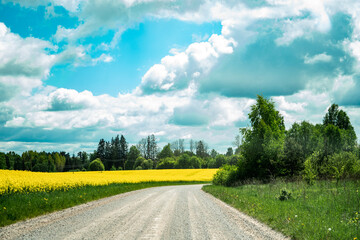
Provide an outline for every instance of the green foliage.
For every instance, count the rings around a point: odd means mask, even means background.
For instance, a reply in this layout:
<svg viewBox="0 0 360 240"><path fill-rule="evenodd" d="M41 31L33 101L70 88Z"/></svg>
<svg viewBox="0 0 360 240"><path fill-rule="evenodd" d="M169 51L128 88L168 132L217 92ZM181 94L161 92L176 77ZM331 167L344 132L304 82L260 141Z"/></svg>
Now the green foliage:
<svg viewBox="0 0 360 240"><path fill-rule="evenodd" d="M203 142L205 141L199 141L196 145L196 156L200 158L206 158L208 155L207 151L207 147L205 143Z"/></svg>
<svg viewBox="0 0 360 240"><path fill-rule="evenodd" d="M224 155L220 154L216 156L215 161L215 165L212 167L217 168L218 168L227 163L226 157Z"/></svg>
<svg viewBox="0 0 360 240"><path fill-rule="evenodd" d="M233 155L230 157L228 157L227 162L229 165L237 165L238 162L240 158L240 155Z"/></svg>
<svg viewBox="0 0 360 240"><path fill-rule="evenodd" d="M5 153L1 152L0 153L0 169L7 169L6 158L6 157Z"/></svg>
<svg viewBox="0 0 360 240"><path fill-rule="evenodd" d="M176 166L174 167L181 169L187 169L192 168L190 160L190 156L186 154L182 154L178 159L176 163Z"/></svg>
<svg viewBox="0 0 360 240"><path fill-rule="evenodd" d="M141 139L137 145L138 150L140 151L141 156L147 159L151 159L151 160L155 161L157 156L157 152L158 150L155 136L153 135L154 134L150 135L146 138Z"/></svg>
<svg viewBox="0 0 360 240"><path fill-rule="evenodd" d="M149 169L153 169L153 161L150 159L146 159L148 160L143 160L143 162L141 164L141 168L145 170Z"/></svg>
<svg viewBox="0 0 360 240"><path fill-rule="evenodd" d="M54 156L54 160L56 171L59 171L60 172L64 170L65 165L66 161L65 157L60 155L57 153L55 153Z"/></svg>
<svg viewBox="0 0 360 240"><path fill-rule="evenodd" d="M313 185L315 181L315 180L317 177L316 173L316 169L313 166L313 162L312 164L313 158L309 157L305 162L304 164L303 179L308 183L306 184ZM317 155L313 156L316 157L316 156Z"/></svg>
<svg viewBox="0 0 360 240"><path fill-rule="evenodd" d="M135 162L133 168L133 169L137 169L143 162L144 160L145 162L145 158L144 158L140 156L135 160Z"/></svg>
<svg viewBox="0 0 360 240"><path fill-rule="evenodd" d="M174 154L171 149L170 144L168 144L164 146L162 150L158 155L158 159L163 159L168 157L170 158L174 156Z"/></svg>
<svg viewBox="0 0 360 240"><path fill-rule="evenodd" d="M324 150L326 155L330 155L342 151L353 151L356 146L356 135L353 127L348 116L343 110L339 110L339 106L336 104L332 104L328 110L324 117L323 124L325 128L324 135Z"/></svg>
<svg viewBox="0 0 360 240"><path fill-rule="evenodd" d="M97 158L100 158L104 165L106 170L108 170L114 165L116 169L120 166L125 169L125 164L127 159L128 153L128 145L124 136L122 134L121 136L117 135L116 137L111 139L111 141L105 141L104 139L100 139L96 153Z"/></svg>
<svg viewBox="0 0 360 240"><path fill-rule="evenodd" d="M227 150L226 154L224 154L228 157L231 157L234 153L233 152L233 148L231 147L230 146Z"/></svg>
<svg viewBox="0 0 360 240"><path fill-rule="evenodd" d="M283 168L284 172L281 172L281 175L287 175L292 176L297 175L302 169L303 171L303 166L305 159L303 155L303 150L301 145L297 142L295 138L291 137L287 137L285 140L284 145L284 151Z"/></svg>
<svg viewBox="0 0 360 240"><path fill-rule="evenodd" d="M126 163L125 165L125 169L127 170L131 170L135 168L135 163L136 159L140 156L140 152L137 148L136 146L131 146L128 154Z"/></svg>
<svg viewBox="0 0 360 240"><path fill-rule="evenodd" d="M211 159L212 157L214 160L219 153L214 149L212 149L210 155Z"/></svg>
<svg viewBox="0 0 360 240"><path fill-rule="evenodd" d="M164 159L162 159L160 160L157 166L157 169L171 169L175 168L176 162L173 158L169 157L168 157Z"/></svg>
<svg viewBox="0 0 360 240"><path fill-rule="evenodd" d="M242 147L242 153L247 160L245 166L248 178L256 178L265 179L277 174L277 166L280 161L282 156L285 127L283 118L275 108L274 102L261 96L257 96L257 103L251 107L251 111L249 115L252 128L241 129L241 132L244 139Z"/></svg>
<svg viewBox="0 0 360 240"><path fill-rule="evenodd" d="M324 133L324 155L330 155L340 151L342 145L340 129L337 127L331 124L325 126Z"/></svg>
<svg viewBox="0 0 360 240"><path fill-rule="evenodd" d="M90 163L89 168L90 171L104 171L105 169L104 165L100 159L98 158L94 160Z"/></svg>
<svg viewBox="0 0 360 240"><path fill-rule="evenodd" d="M207 167L210 168L216 168L216 163L214 158L209 158L211 159L208 159L207 163Z"/></svg>
<svg viewBox="0 0 360 240"><path fill-rule="evenodd" d="M283 170L282 175L288 175L292 176L297 175L303 170L304 166L304 160L308 157L318 148L321 134L319 126L315 126L305 121L298 123L294 123L290 129L286 133L284 144L284 149Z"/></svg>
<svg viewBox="0 0 360 240"><path fill-rule="evenodd" d="M216 185L230 186L234 184L238 178L237 173L238 175L237 168L238 167L231 165L224 165L217 171L213 178L213 184Z"/></svg>
<svg viewBox="0 0 360 240"><path fill-rule="evenodd" d="M116 171L118 169L113 165L110 169L110 171Z"/></svg>
<svg viewBox="0 0 360 240"><path fill-rule="evenodd" d="M358 165L360 165L360 160L354 153L350 152L340 152L329 157L327 162L325 166L326 166L327 174L331 175L334 178L338 181L341 179L349 177L354 178L358 175L357 174L356 170Z"/></svg>
<svg viewBox="0 0 360 240"><path fill-rule="evenodd" d="M190 159L189 165L190 163L190 168L194 168L196 169L201 168L201 162L200 158L199 158L196 156L192 156Z"/></svg>
<svg viewBox="0 0 360 240"><path fill-rule="evenodd" d="M292 199L292 196L290 191L286 189L282 189L280 190L280 194L281 195L277 196L277 199L281 200L279 201L283 201L287 200Z"/></svg>
<svg viewBox="0 0 360 240"><path fill-rule="evenodd" d="M338 182L340 179L351 178L359 178L360 174L359 173L360 160L355 153L351 152L342 152L336 153L332 155L327 156L323 156L320 152L316 151L305 161L304 166L303 177L306 181L311 183L317 176L321 179L336 179Z"/></svg>

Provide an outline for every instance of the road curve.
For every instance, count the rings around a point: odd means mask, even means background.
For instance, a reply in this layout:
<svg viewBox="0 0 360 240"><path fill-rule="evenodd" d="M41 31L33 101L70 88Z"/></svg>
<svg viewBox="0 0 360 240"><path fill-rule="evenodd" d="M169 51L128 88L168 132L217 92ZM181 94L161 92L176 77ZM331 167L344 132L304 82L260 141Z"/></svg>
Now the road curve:
<svg viewBox="0 0 360 240"><path fill-rule="evenodd" d="M131 192L95 201L11 225L0 229L0 239L78 239L208 239L285 239L285 237L253 219L241 213L201 190L202 185L181 185L150 188Z"/></svg>

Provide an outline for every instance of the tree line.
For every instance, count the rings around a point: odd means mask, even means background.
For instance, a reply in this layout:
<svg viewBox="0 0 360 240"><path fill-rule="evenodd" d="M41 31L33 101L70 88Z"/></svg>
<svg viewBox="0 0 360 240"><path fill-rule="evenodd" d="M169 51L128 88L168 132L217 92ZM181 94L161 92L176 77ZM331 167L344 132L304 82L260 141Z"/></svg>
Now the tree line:
<svg viewBox="0 0 360 240"><path fill-rule="evenodd" d="M225 164L236 165L239 156L234 154L233 150L230 146L225 154L220 154L213 148L210 152L208 145L204 140L196 141L191 139L187 142L183 139L179 139L167 144L163 148L159 148L155 135L150 135L140 140L137 144L130 147L124 136L117 135L110 140L100 139L96 150L91 153L81 151L76 154L72 154L64 152L39 152L31 150L24 152L20 155L12 151L7 153L0 152L0 169L21 170L48 172L77 171L98 170L129 170L152 169L199 168L218 168Z"/></svg>
<svg viewBox="0 0 360 240"><path fill-rule="evenodd" d="M360 149L357 143L357 137L349 118L345 111L341 110L337 104L332 104L323 118L323 122L318 124L312 124L306 121L299 122L294 123L289 130L286 130L283 117L275 108L275 104L271 99L267 99L262 96L257 96L257 102L251 108L251 112L248 114L251 126L249 127L240 129L240 134L237 139L238 146L236 150L239 156L239 160L236 166L225 166L215 176L215 183L225 185L231 185L251 179L258 179L264 181L278 177L286 177L290 178L299 177L303 177L307 182L311 183L316 179L322 179L335 178L338 180L342 178L360 178Z"/></svg>

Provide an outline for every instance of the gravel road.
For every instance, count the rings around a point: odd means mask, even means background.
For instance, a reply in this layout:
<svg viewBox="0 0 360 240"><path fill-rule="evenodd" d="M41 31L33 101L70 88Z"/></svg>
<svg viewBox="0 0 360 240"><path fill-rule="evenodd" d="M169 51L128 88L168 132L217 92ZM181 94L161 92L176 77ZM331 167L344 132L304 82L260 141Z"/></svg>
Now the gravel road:
<svg viewBox="0 0 360 240"><path fill-rule="evenodd" d="M139 190L95 201L11 225L0 229L0 239L92 239L222 239L285 239L285 237L246 215L241 213L201 190L202 185L184 185L180 186L173 186L159 187Z"/></svg>

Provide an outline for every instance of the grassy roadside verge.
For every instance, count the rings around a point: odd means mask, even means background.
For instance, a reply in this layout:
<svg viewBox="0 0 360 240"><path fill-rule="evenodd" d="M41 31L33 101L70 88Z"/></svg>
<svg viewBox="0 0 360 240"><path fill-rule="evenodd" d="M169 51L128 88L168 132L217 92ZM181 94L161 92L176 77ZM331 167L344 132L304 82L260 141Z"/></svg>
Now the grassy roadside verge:
<svg viewBox="0 0 360 240"><path fill-rule="evenodd" d="M308 186L302 182L295 182L291 183L279 182L271 184L253 185L245 185L237 187L228 187L209 185L203 187L203 190L245 213L257 219L275 229L294 239L350 239L354 240L360 238L360 181L344 181L339 183L328 181L318 181L312 186ZM281 194L281 189L291 193L291 198L282 201L278 198Z"/></svg>
<svg viewBox="0 0 360 240"><path fill-rule="evenodd" d="M38 216L47 213L67 208L84 203L106 197L112 196L118 194L151 187L174 185L194 184L209 183L207 182L200 182L194 181L190 182L186 181L173 182L170 181L166 182L149 182L133 183L111 184L103 186L87 186L71 189L67 191L38 192L28 193L23 193L4 195L0 195L0 227L8 225L16 222L22 220Z"/></svg>

